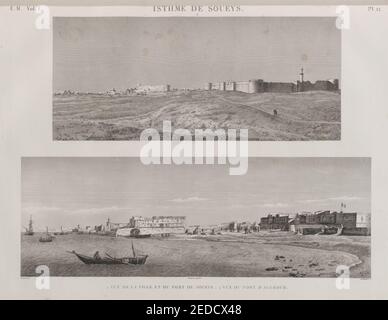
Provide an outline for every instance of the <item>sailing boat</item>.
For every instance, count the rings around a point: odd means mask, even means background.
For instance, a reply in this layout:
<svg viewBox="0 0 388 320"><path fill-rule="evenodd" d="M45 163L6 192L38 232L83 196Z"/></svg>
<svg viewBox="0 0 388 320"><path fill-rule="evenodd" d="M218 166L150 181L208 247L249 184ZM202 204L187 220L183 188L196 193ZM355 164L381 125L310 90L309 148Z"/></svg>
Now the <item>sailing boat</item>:
<svg viewBox="0 0 388 320"><path fill-rule="evenodd" d="M42 235L39 239L39 242L52 242L53 238L54 238L48 231L48 227L46 227L46 234Z"/></svg>
<svg viewBox="0 0 388 320"><path fill-rule="evenodd" d="M33 235L34 233L32 223L32 216L30 216L29 224L28 228L24 228L26 229L25 235Z"/></svg>
<svg viewBox="0 0 388 320"><path fill-rule="evenodd" d="M124 265L135 264L141 265L145 264L148 255L138 255L136 254L132 241L132 249L133 257L125 257L119 258L113 257L106 253L106 257L100 258L93 257L84 255L76 252L74 250L72 251L66 251L69 253L73 254L77 256L79 260L86 264L109 264L107 265L115 264L126 264Z"/></svg>

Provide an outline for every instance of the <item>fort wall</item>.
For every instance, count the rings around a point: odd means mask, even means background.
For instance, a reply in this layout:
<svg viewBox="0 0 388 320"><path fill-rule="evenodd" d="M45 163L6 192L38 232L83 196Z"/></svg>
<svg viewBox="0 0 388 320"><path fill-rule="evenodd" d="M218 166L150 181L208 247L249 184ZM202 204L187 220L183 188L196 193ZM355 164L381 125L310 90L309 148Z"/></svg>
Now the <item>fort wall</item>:
<svg viewBox="0 0 388 320"><path fill-rule="evenodd" d="M247 81L238 81L240 82L236 82L236 87L235 85L236 90L234 91L239 91L249 93L249 82Z"/></svg>
<svg viewBox="0 0 388 320"><path fill-rule="evenodd" d="M205 84L205 89L208 90L235 91L250 93L271 92L280 92L287 93L307 91L316 91L320 90L327 91L335 91L339 90L339 84L338 79L328 80L319 80L314 83L309 81L286 82L266 82L261 79L254 79L247 81L229 81L209 83Z"/></svg>
<svg viewBox="0 0 388 320"><path fill-rule="evenodd" d="M225 90L230 91L236 91L236 82L231 81L227 81L225 85Z"/></svg>
<svg viewBox="0 0 388 320"><path fill-rule="evenodd" d="M339 83L338 79L334 79L332 80L319 80L314 83L313 83L309 81L303 81L303 83L300 81L297 82L297 91L312 91L316 90L331 91L335 91L339 90Z"/></svg>
<svg viewBox="0 0 388 320"><path fill-rule="evenodd" d="M292 83L278 82L267 82L265 83L264 84L264 92L283 92L285 93L296 92L296 84Z"/></svg>

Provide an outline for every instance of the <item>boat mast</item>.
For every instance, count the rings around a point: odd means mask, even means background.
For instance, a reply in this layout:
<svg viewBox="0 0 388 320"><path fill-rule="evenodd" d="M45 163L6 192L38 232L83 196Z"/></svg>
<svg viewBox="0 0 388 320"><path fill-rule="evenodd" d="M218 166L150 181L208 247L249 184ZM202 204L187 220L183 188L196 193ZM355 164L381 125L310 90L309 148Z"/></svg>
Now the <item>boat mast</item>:
<svg viewBox="0 0 388 320"><path fill-rule="evenodd" d="M133 256L136 257L135 249L134 248L133 241L131 241L132 245Z"/></svg>
<svg viewBox="0 0 388 320"><path fill-rule="evenodd" d="M29 226L28 231L31 232L33 231L32 222L32 216L30 216Z"/></svg>

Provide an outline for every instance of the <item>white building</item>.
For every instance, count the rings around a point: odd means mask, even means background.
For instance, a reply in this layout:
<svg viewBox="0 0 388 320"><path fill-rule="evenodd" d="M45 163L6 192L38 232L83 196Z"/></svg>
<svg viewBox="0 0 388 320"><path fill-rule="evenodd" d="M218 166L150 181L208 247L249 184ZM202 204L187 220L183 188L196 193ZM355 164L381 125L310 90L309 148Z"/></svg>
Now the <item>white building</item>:
<svg viewBox="0 0 388 320"><path fill-rule="evenodd" d="M155 216L151 217L134 216L130 220L128 225L124 227L117 229L116 236L133 236L146 235L169 234L179 234L185 232L185 228L186 216Z"/></svg>
<svg viewBox="0 0 388 320"><path fill-rule="evenodd" d="M164 92L169 92L170 90L170 85L166 84L162 85L137 85L134 90L135 93L145 93Z"/></svg>

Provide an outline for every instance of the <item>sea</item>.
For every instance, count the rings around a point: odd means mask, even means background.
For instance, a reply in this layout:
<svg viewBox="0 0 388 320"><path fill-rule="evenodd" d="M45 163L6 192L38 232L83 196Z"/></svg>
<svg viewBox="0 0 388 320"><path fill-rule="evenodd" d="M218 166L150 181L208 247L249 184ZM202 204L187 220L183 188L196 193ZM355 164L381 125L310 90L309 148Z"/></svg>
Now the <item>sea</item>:
<svg viewBox="0 0 388 320"><path fill-rule="evenodd" d="M21 277L31 277L39 275L36 271L39 266L47 266L51 276L66 277L218 277L287 277L294 273L312 277L336 277L335 266L339 264L351 265L359 261L356 256L342 252L324 250L313 248L291 246L278 242L274 244L266 243L265 238L241 235L225 236L173 236L165 238L152 237L148 238L127 238L89 234L81 234L73 233L55 236L52 242L43 243L38 241L41 234L37 233L32 236L21 234ZM74 250L78 253L91 256L97 251L103 257L107 252L110 256L119 257L132 256L132 243L135 249L136 254L148 254L148 259L144 265L86 265L73 254L68 252Z"/></svg>

